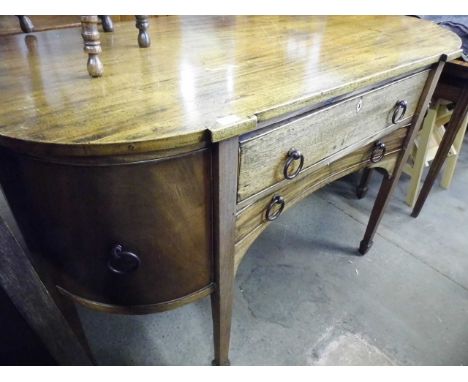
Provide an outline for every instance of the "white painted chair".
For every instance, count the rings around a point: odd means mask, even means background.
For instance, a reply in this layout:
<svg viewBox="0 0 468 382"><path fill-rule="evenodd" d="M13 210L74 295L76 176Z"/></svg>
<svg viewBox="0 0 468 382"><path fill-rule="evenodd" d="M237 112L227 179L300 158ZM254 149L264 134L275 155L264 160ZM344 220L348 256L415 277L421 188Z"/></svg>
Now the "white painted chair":
<svg viewBox="0 0 468 382"><path fill-rule="evenodd" d="M424 168L429 166L429 162L434 159L445 130L444 126L450 119L453 111L449 109L450 102L440 99L436 103L429 108L422 127L417 138L408 162L404 167L403 172L409 175L411 179L407 192L406 203L413 208L417 199L421 185L421 179L423 174ZM448 189L451 183L454 173L459 154L467 127L468 116L459 131L452 146L445 162L445 169L440 183L443 188Z"/></svg>

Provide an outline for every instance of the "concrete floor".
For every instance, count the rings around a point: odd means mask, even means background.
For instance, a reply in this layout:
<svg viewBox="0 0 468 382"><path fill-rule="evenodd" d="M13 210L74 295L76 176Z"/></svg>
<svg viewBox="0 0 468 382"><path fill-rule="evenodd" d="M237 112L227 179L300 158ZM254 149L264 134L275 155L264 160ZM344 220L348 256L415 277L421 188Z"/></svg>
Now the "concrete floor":
<svg viewBox="0 0 468 382"><path fill-rule="evenodd" d="M467 137L451 188L447 191L435 186L419 219L409 217L410 209L403 201L409 177L403 177L382 222L372 250L364 257L356 256L356 249L361 238L380 183L381 175L375 174L367 198L358 201L354 194L357 174L342 179L313 194L285 213L261 235L251 248L240 267L236 280L230 359L233 365L468 365L468 162ZM143 316L125 316L104 314L79 309L93 351L99 363L105 365L209 365L212 358L212 328L209 298L169 312Z"/></svg>
<svg viewBox="0 0 468 382"><path fill-rule="evenodd" d="M382 222L372 250L364 257L356 256L356 249L362 237L381 179L376 173L365 200L356 200L355 191L358 175L354 174L332 184L310 196L285 213L261 235L251 248L240 267L236 280L230 359L233 365L468 365L468 140L467 136L451 189L447 191L435 186L419 218L415 220L409 216L410 210L403 200L409 177L403 177ZM173 311L143 316L111 315L78 308L93 352L100 365L209 365L212 358L212 325L209 298Z"/></svg>

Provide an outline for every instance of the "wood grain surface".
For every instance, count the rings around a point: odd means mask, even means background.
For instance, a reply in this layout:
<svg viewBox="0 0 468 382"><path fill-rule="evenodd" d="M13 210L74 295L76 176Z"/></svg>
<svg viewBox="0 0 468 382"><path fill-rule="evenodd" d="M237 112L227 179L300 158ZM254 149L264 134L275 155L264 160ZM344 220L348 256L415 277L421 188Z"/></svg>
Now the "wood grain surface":
<svg viewBox="0 0 468 382"><path fill-rule="evenodd" d="M254 17L172 16L158 18L151 26L152 46L147 49L135 48L135 27L133 21L116 24L114 33L101 35L106 76L98 79L89 79L84 63L86 59L80 49L80 30L75 28L21 35L2 36L0 47L0 143L33 154L75 155L82 156L124 154L172 148L205 141L217 141L253 130L261 123L329 99L434 63L444 53L451 59L459 57L461 41L456 35L430 22L403 16L360 16L338 17L307 16L295 17L269 16Z"/></svg>
<svg viewBox="0 0 468 382"><path fill-rule="evenodd" d="M303 171L313 164L347 147L355 144L393 125L392 118L396 103L401 100L405 100L408 104L406 112L400 123L408 123L413 114L428 75L428 70L412 76L317 111L281 124L275 128L241 143L240 152L238 199L240 201L272 185L285 179L283 170L288 157L287 153L292 148L299 150L304 157ZM398 128L398 122L393 129Z"/></svg>
<svg viewBox="0 0 468 382"><path fill-rule="evenodd" d="M210 285L213 281L212 268L211 200L212 196L210 180L211 152L205 149L173 158L135 163L107 164L97 160L92 164L81 165L50 163L1 149L0 180L6 196L33 258L41 265L40 275L49 274L53 284L80 298L103 305L121 305L120 311L132 312L132 306L136 312L154 309L162 310L161 302L173 306L175 300L194 293ZM109 261L114 258L113 249L119 243L124 250L136 254L141 262L135 270L122 274L116 273L109 268ZM117 262L114 268L125 266L124 259Z"/></svg>

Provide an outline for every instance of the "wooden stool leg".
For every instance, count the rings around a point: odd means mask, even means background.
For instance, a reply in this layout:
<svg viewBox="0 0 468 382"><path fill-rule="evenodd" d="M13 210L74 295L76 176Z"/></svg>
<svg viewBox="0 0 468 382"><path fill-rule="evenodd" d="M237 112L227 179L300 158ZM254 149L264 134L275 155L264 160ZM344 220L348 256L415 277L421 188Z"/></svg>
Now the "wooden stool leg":
<svg viewBox="0 0 468 382"><path fill-rule="evenodd" d="M104 32L113 32L114 30L114 28L112 20L110 16L105 15L101 15L99 16L98 16L101 20L102 25Z"/></svg>
<svg viewBox="0 0 468 382"><path fill-rule="evenodd" d="M467 114L468 106L468 86L465 86L457 102L450 120L436 155L430 167L429 171L422 188L417 201L411 215L413 217L417 217L419 214L437 177L458 132L462 126Z"/></svg>
<svg viewBox="0 0 468 382"><path fill-rule="evenodd" d="M455 170L459 155L467 128L468 124L468 114L464 121L461 126L461 127L456 136L454 141L453 146L456 152L456 154L446 159L446 167L443 173L443 176L441 182L441 186L445 189L449 189Z"/></svg>
<svg viewBox="0 0 468 382"><path fill-rule="evenodd" d="M368 189L368 185L372 176L373 171L372 168L365 168L363 171L359 184L356 190L356 194L359 200L365 197L367 193Z"/></svg>
<svg viewBox="0 0 468 382"><path fill-rule="evenodd" d="M78 314L75 304L69 299L58 292L54 293L51 293L57 305L66 319L70 327L80 343L93 365L97 364L90 347L82 325L81 320ZM49 288L49 292L53 291Z"/></svg>
<svg viewBox="0 0 468 382"><path fill-rule="evenodd" d="M420 187L422 177L425 166L426 157L428 149L428 144L436 122L437 110L429 109L424 121L423 126L419 134L419 146L417 149L410 175L411 179L407 190L406 203L411 207L413 207L416 201Z"/></svg>
<svg viewBox="0 0 468 382"><path fill-rule="evenodd" d="M149 47L151 43L150 38L150 36L148 32L149 24L149 18L147 15L141 16L135 16L136 20L136 26L139 30L138 39L138 43L140 48L144 48Z"/></svg>
<svg viewBox="0 0 468 382"><path fill-rule="evenodd" d="M426 111L439 78L447 58L446 56L442 56L441 59L435 68L431 70L422 93L411 124L404 142L402 146L402 150L397 160L392 174L384 177L376 200L374 204L364 237L359 246L359 251L363 256L372 247L373 239L386 207L397 184L405 164L406 164L416 136L423 121L425 112Z"/></svg>
<svg viewBox="0 0 468 382"><path fill-rule="evenodd" d="M88 347L84 348L83 344L76 335L71 323L65 318L62 309L57 305L57 301L53 298L56 291L46 287L30 261L28 255L18 243L0 215L0 284L23 317L37 334L57 362L61 365L92 365L93 360Z"/></svg>
<svg viewBox="0 0 468 382"><path fill-rule="evenodd" d="M30 33L34 31L34 26L31 20L28 16L16 16L18 17L21 29L24 33Z"/></svg>
<svg viewBox="0 0 468 382"><path fill-rule="evenodd" d="M98 16L81 16L82 33L82 37L84 41L84 51L88 54L87 69L89 74L93 77L98 77L102 76L103 72L103 66L101 61L99 55L102 52L101 47L100 38L98 30Z"/></svg>
<svg viewBox="0 0 468 382"><path fill-rule="evenodd" d="M215 278L216 288L211 296L213 323L213 332L215 356L212 364L222 366L231 365L228 356L229 350L234 284L234 245L235 223L237 175L238 138L233 138L218 143L214 165L215 178L214 183L218 187L215 191L214 218L215 234Z"/></svg>

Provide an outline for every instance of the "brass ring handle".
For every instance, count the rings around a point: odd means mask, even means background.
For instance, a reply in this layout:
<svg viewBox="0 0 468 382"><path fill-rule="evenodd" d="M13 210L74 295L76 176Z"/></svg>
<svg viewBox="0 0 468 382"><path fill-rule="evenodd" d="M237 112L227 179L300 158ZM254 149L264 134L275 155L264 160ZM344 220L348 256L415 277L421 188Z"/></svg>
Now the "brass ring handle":
<svg viewBox="0 0 468 382"><path fill-rule="evenodd" d="M135 271L139 267L141 262L139 257L134 253L128 251L124 251L122 245L118 244L112 250L111 256L109 258L107 264L108 269L113 273L121 275L130 273Z"/></svg>
<svg viewBox="0 0 468 382"><path fill-rule="evenodd" d="M279 217L283 210L285 205L285 201L283 197L279 195L277 195L273 197L271 202L268 207L266 213L266 218L268 221L272 221ZM273 213L271 213L275 205L279 205L280 207Z"/></svg>
<svg viewBox="0 0 468 382"><path fill-rule="evenodd" d="M404 116L406 112L408 106L407 101L403 100L401 100L396 103L392 118L392 123L395 124L403 119Z"/></svg>
<svg viewBox="0 0 468 382"><path fill-rule="evenodd" d="M371 154L370 161L373 163L377 163L383 159L385 155L386 151L386 146L383 142L377 141L373 149Z"/></svg>
<svg viewBox="0 0 468 382"><path fill-rule="evenodd" d="M291 148L288 152L288 158L284 166L283 172L285 179L286 179L290 180L294 178L299 174L302 169L304 162L304 157L302 153L298 150L294 148ZM292 163L297 160L301 160L300 161L298 168L292 173L289 172L290 167Z"/></svg>

